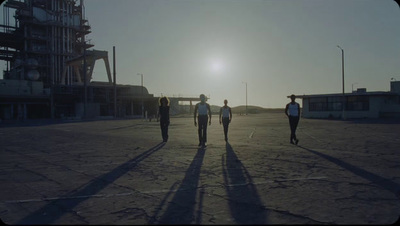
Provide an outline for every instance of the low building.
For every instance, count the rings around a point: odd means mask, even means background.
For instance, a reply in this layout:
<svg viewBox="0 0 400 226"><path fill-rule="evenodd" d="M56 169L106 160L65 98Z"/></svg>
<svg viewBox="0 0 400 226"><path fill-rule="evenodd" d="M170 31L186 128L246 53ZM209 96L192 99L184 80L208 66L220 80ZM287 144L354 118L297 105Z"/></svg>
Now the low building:
<svg viewBox="0 0 400 226"><path fill-rule="evenodd" d="M85 87L77 85L55 85L50 88L44 88L42 81L15 80L7 79L9 80L0 80L0 121L5 120L15 120L38 119L55 118L59 119L68 118L72 118L76 119L85 118L120 117L153 117L157 114L158 98L148 92L146 87L131 85L122 85L118 84L115 86L116 94L114 91L114 86L106 82L90 82L85 93Z"/></svg>
<svg viewBox="0 0 400 226"><path fill-rule="evenodd" d="M327 94L301 95L296 95L296 98L302 99L302 117L307 118L342 118L346 119L365 118L400 118L400 81L391 81L391 86L390 91L379 91L369 92L364 88L360 88L350 93L345 93L343 97L343 93Z"/></svg>

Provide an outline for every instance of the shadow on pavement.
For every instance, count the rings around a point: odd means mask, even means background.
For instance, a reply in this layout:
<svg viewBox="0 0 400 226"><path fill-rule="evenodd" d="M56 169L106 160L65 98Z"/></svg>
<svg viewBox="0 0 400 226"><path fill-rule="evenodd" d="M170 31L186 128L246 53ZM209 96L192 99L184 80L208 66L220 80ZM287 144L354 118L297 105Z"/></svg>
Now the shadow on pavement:
<svg viewBox="0 0 400 226"><path fill-rule="evenodd" d="M134 158L117 167L108 173L102 175L96 178L95 178L81 189L77 191L73 191L65 195L54 201L52 201L40 209L32 213L19 221L17 224L23 224L21 225L32 224L52 224L56 220L62 216L67 212L73 212L72 209L79 204L87 199L88 199L125 174L131 170L140 162L155 152L161 149L166 143L160 143L153 147Z"/></svg>
<svg viewBox="0 0 400 226"><path fill-rule="evenodd" d="M333 157L319 152L314 150L309 149L301 146L297 146L299 147L310 152L326 159L338 165L339 166L344 168L355 174L376 184L393 193L398 197L400 198L400 184L398 184L390 180L360 168Z"/></svg>
<svg viewBox="0 0 400 226"><path fill-rule="evenodd" d="M197 213L197 217L195 213L196 199L198 186L201 167L204 157L205 153L205 149L199 148L191 164L186 172L185 176L180 185L175 195L170 202L166 210L157 223L158 224L193 224L193 222L196 224L201 224L201 219L202 197L200 197L199 202L199 207ZM161 209L163 205L166 201L171 192L163 199L158 209ZM153 224L157 216L154 216L149 224ZM176 184L175 184L170 188L174 188Z"/></svg>
<svg viewBox="0 0 400 226"><path fill-rule="evenodd" d="M228 195L231 214L237 224L241 225L246 224L266 224L267 222L266 210L259 196L251 177L245 167L238 158L230 144L227 141L226 146L226 159L222 158L223 173L226 191Z"/></svg>

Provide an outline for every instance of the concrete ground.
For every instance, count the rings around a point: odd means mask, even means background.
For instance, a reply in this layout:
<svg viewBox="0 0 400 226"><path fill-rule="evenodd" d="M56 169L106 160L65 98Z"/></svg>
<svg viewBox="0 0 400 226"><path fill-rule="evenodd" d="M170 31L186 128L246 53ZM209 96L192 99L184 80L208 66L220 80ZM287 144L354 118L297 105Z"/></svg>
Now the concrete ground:
<svg viewBox="0 0 400 226"><path fill-rule="evenodd" d="M298 146L289 143L289 127L287 117L282 113L265 113L245 116L234 115L229 130L229 141L225 143L221 124L215 114L208 129L208 145L206 149L198 148L197 128L193 126L193 117L172 117L169 129L170 140L162 144L160 124L139 119L92 121L43 124L39 122L4 126L0 127L0 187L0 219L7 224L110 224L115 225L156 224L391 224L399 220L400 212L400 121L364 120L353 121L301 119L297 133L300 140Z"/></svg>

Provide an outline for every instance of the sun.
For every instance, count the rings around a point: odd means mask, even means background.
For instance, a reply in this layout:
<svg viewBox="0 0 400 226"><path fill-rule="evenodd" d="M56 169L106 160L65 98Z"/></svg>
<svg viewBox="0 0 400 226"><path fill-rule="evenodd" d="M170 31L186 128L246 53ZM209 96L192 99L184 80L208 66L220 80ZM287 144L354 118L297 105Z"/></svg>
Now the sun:
<svg viewBox="0 0 400 226"><path fill-rule="evenodd" d="M210 68L212 72L217 73L222 73L225 69L225 65L223 61L219 60L215 60L210 63Z"/></svg>

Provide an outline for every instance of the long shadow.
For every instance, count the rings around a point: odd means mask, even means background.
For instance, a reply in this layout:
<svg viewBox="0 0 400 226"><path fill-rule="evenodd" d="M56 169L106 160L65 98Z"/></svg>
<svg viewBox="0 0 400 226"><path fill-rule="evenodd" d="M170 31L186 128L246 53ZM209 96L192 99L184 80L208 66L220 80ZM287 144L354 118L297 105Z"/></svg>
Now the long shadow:
<svg viewBox="0 0 400 226"><path fill-rule="evenodd" d="M110 184L131 170L140 162L155 152L161 149L166 143L160 143L153 147L134 158L117 167L111 171L96 178L91 181L82 188L68 193L56 200L52 201L40 209L32 213L19 221L17 224L23 224L21 225L32 224L51 224L58 219L67 212L73 212L72 209L79 204L89 198L103 189Z"/></svg>
<svg viewBox="0 0 400 226"><path fill-rule="evenodd" d="M355 166L333 157L307 148L306 147L298 146L299 147L310 152L326 159L344 168L357 175L370 181L395 194L396 196L400 198L400 184L394 182L390 180L370 172Z"/></svg>
<svg viewBox="0 0 400 226"><path fill-rule="evenodd" d="M245 167L238 158L228 141L226 144L226 159L222 158L223 173L226 189L229 199L229 205L232 217L234 218L236 223L240 225L245 224L266 224L267 220L266 211L250 175Z"/></svg>
<svg viewBox="0 0 400 226"><path fill-rule="evenodd" d="M176 193L172 199L163 215L160 218L157 223L160 224L193 224L195 221L197 225L201 223L197 221L202 216L196 216L195 210L196 204L196 195L198 190L198 186L201 167L205 153L205 149L199 148L191 164L186 172L185 176L183 180Z"/></svg>

